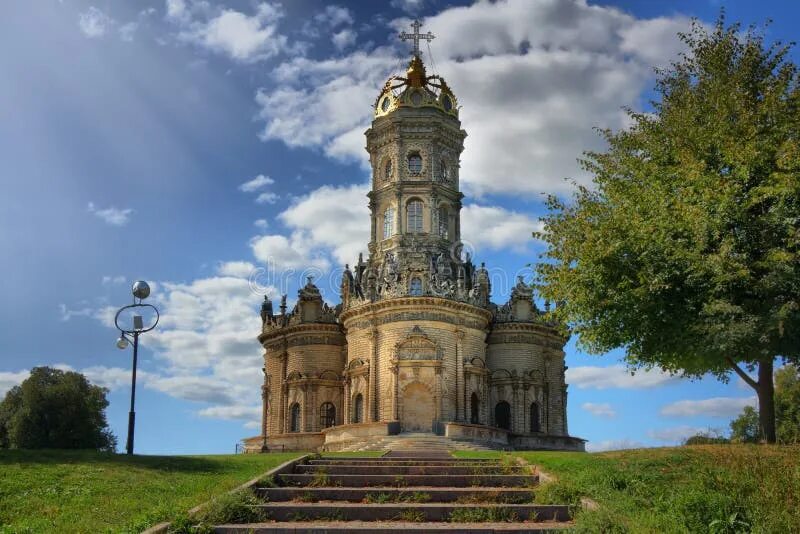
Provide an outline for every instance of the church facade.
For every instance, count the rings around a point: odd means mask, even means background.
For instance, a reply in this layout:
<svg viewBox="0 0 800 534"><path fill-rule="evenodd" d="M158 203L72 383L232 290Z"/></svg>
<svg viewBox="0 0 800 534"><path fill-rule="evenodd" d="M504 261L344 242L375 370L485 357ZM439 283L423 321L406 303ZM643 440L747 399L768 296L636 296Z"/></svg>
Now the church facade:
<svg viewBox="0 0 800 534"><path fill-rule="evenodd" d="M261 312L263 328L258 338L264 350L263 413L261 435L246 440L248 448L337 450L381 436L407 432L434 433L464 440L489 441L508 448L583 450L584 440L568 436L564 350L565 339L546 319L545 311L536 308L531 288L520 279L505 305L492 304L490 277L485 265L475 266L461 245L459 163L466 133L461 127L457 97L440 76L427 74L417 47L404 76L392 76L383 87L374 105L374 118L365 138L372 169L372 187L368 195L371 231L367 257L346 268L341 281L341 303L331 308L311 279L299 291L296 305L289 312L284 295L278 311L266 297Z"/></svg>

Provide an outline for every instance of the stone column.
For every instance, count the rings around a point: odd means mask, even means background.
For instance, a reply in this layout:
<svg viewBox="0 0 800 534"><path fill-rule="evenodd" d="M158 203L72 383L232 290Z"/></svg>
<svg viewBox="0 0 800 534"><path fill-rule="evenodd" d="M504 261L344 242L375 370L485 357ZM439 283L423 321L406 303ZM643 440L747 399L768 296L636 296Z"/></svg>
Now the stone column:
<svg viewBox="0 0 800 534"><path fill-rule="evenodd" d="M519 428L519 414L520 410L519 393L519 384L516 382L512 382L512 394L513 402L511 412L511 431L514 433L520 433Z"/></svg>
<svg viewBox="0 0 800 534"><path fill-rule="evenodd" d="M286 414L287 406L288 388L286 383L288 354L285 350L280 357L282 359L281 364L281 374L279 387L278 389L280 397L279 401L280 403L279 423L280 433L286 433Z"/></svg>
<svg viewBox="0 0 800 534"><path fill-rule="evenodd" d="M454 209L455 213L454 212L455 217L454 226L454 235L451 240L455 242L456 241L460 240L460 212L463 204L459 201L455 203Z"/></svg>
<svg viewBox="0 0 800 534"><path fill-rule="evenodd" d="M392 416L393 420L398 421L399 419L399 367L396 361L392 368L393 382Z"/></svg>
<svg viewBox="0 0 800 534"><path fill-rule="evenodd" d="M458 329L455 331L456 341L456 374L455 378L456 382L456 421L462 422L466 421L466 397L465 384L463 347L464 331Z"/></svg>
<svg viewBox="0 0 800 534"><path fill-rule="evenodd" d="M375 243L377 240L377 212L376 214L377 205L370 191L370 200L368 204L370 210L371 216L371 242Z"/></svg>
<svg viewBox="0 0 800 534"><path fill-rule="evenodd" d="M310 406L309 383L302 383L303 404L303 408L301 411L301 416L302 418L300 428L302 432L306 432L310 431L310 419L309 415L310 411Z"/></svg>
<svg viewBox="0 0 800 534"><path fill-rule="evenodd" d="M379 343L379 335L377 329L373 329L370 334L372 351L370 367L370 391L369 395L370 399L369 411L370 415L367 420L372 421L376 421L380 420L380 399L378 393L380 390L380 380Z"/></svg>
<svg viewBox="0 0 800 534"><path fill-rule="evenodd" d="M400 235L403 233L403 221L405 214L405 210L402 204L402 195L399 187L396 193L396 202L397 206L396 211L396 224L397 234Z"/></svg>
<svg viewBox="0 0 800 534"><path fill-rule="evenodd" d="M266 437L268 432L268 402L269 390L266 381L266 374L265 376L265 382L262 386L262 436Z"/></svg>
<svg viewBox="0 0 800 534"><path fill-rule="evenodd" d="M351 422L350 407L350 402L351 380L349 376L345 376L343 389L344 393L342 405L343 416L342 424L348 424Z"/></svg>

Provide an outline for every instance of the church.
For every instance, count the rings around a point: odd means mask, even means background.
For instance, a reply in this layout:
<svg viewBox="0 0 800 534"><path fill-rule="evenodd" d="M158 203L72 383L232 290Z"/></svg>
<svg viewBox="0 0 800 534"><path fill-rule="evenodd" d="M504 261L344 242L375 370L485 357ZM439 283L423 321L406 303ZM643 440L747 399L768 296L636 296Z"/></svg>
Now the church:
<svg viewBox="0 0 800 534"><path fill-rule="evenodd" d="M492 304L490 276L485 264L475 265L461 244L459 163L466 133L460 124L458 98L441 76L427 74L419 48L420 39L433 39L432 33L421 34L415 21L413 33L400 36L414 41L413 53L405 75L389 77L374 103L374 118L365 135L372 171L371 189L368 195L371 234L367 256L346 267L341 282L341 302L334 307L327 305L311 278L299 291L295 307L287 309L285 294L277 311L266 297L261 309L262 329L258 339L264 350L263 410L261 435L244 440L250 450L340 450L403 433L427 433L514 449L584 450L584 440L569 436L567 421L567 390L563 349L566 340L535 305L532 289L520 279L504 305Z"/></svg>

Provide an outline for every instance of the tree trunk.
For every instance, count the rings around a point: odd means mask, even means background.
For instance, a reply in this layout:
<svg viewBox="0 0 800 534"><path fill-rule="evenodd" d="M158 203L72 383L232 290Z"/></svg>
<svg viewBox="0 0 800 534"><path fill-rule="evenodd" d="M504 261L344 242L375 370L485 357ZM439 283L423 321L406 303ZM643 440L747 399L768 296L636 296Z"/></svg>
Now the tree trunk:
<svg viewBox="0 0 800 534"><path fill-rule="evenodd" d="M759 421L762 438L768 443L772 444L776 443L776 428L774 398L773 367L773 358L760 360L758 368L758 386L756 389L758 397L758 403Z"/></svg>

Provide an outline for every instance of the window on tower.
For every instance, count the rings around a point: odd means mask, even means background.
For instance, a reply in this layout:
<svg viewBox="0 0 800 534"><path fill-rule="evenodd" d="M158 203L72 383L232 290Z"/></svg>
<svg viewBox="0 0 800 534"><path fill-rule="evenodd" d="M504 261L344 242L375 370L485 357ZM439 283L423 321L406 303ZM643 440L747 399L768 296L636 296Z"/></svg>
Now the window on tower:
<svg viewBox="0 0 800 534"><path fill-rule="evenodd" d="M423 203L419 200L411 200L407 206L407 231L411 233L419 233L423 231Z"/></svg>
<svg viewBox="0 0 800 534"><path fill-rule="evenodd" d="M383 239L388 239L393 235L394 231L394 208L389 207L384 213L383 224Z"/></svg>
<svg viewBox="0 0 800 534"><path fill-rule="evenodd" d="M384 170L384 178L386 181L390 181L392 177L392 173L393 169L392 160L388 159L386 162Z"/></svg>
<svg viewBox="0 0 800 534"><path fill-rule="evenodd" d="M440 206L438 212L438 234L444 238L448 238L449 234L449 215L448 210L446 206Z"/></svg>
<svg viewBox="0 0 800 534"><path fill-rule="evenodd" d="M440 160L440 178L442 182L449 182L450 180L450 171L448 167L446 162L444 160Z"/></svg>
<svg viewBox="0 0 800 534"><path fill-rule="evenodd" d="M411 152L408 156L408 169L410 174L415 175L419 175L422 170L422 158L419 152Z"/></svg>
<svg viewBox="0 0 800 534"><path fill-rule="evenodd" d="M414 296L422 296L423 292L422 287L422 283L420 278L415 277L411 279L409 286L409 295Z"/></svg>

